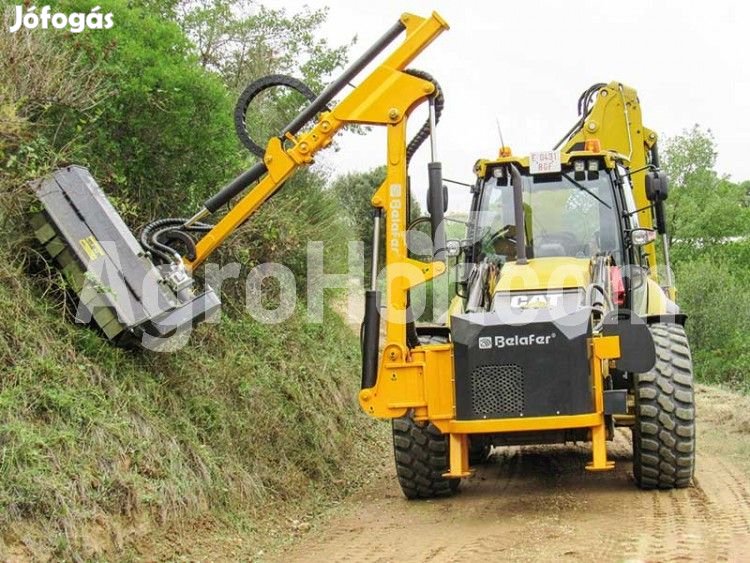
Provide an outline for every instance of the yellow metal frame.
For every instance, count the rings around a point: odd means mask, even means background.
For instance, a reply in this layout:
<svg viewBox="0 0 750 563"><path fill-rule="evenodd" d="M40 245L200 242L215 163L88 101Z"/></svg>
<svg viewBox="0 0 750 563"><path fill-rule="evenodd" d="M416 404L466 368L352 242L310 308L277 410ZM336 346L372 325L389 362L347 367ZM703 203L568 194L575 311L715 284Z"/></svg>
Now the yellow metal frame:
<svg viewBox="0 0 750 563"><path fill-rule="evenodd" d="M404 159L404 146L399 146L405 137L406 119L410 112L434 92L433 83L402 72L448 25L437 13L433 13L428 19L411 14L403 14L400 20L405 28L406 37L403 43L396 49L331 111L322 113L313 129L295 138L290 136L291 147L285 149L277 137L269 141L264 158L268 172L253 189L236 204L196 245L196 259L186 262L187 269L192 272L205 261L209 255L272 195L276 192L298 167L311 164L315 153L331 145L334 135L348 124L388 125L389 182L398 182L403 186L404 198L406 190L406 165Z"/></svg>
<svg viewBox="0 0 750 563"><path fill-rule="evenodd" d="M399 361L397 357L390 356L390 347L386 346L376 387L360 391L360 404L365 411L378 418L397 418L411 411L417 421L430 421L443 433L449 436L450 452L450 469L444 476L457 479L469 474L467 437L472 434L505 433L562 429L589 428L592 447L592 459L585 469L592 471L611 470L615 465L606 458L606 429L604 413L604 381L609 375L609 361L620 357L619 337L613 336L596 336L591 339L591 378L593 410L589 413L575 415L477 420L456 420L452 345L431 345L414 348L409 361Z"/></svg>
<svg viewBox="0 0 750 563"><path fill-rule="evenodd" d="M653 217L646 194L645 181L647 172L646 167L649 163L649 151L657 141L657 134L643 125L640 102L636 90L617 82L611 82L601 88L594 104L582 127L562 148L562 152L569 152L577 145L583 144L590 139L599 139L603 151L612 151L620 156L631 170L640 170L631 175L631 179L636 207L641 210L638 215L640 227L653 228ZM651 272L656 275L657 258L655 242L644 246Z"/></svg>

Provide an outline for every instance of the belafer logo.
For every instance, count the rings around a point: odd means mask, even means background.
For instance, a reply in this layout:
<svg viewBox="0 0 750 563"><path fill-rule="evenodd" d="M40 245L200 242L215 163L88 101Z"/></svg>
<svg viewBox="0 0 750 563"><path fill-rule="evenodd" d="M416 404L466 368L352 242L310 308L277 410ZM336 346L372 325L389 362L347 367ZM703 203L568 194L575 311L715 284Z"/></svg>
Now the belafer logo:
<svg viewBox="0 0 750 563"><path fill-rule="evenodd" d="M549 344L552 339L556 337L556 333L552 333L547 335L537 335L532 333L528 335L516 335L508 337L504 336L486 337L479 337L478 342L479 349L485 350L495 348L501 349L506 347L519 346L544 345Z"/></svg>
<svg viewBox="0 0 750 563"><path fill-rule="evenodd" d="M492 338L490 337L479 337L478 341L478 345L480 349L488 349L492 348Z"/></svg>
<svg viewBox="0 0 750 563"><path fill-rule="evenodd" d="M75 13L67 14L59 12L52 13L50 6L44 6L37 14L35 6L31 6L24 14L24 7L18 4L15 8L15 20L8 30L12 33L17 33L22 27L28 30L32 30L37 28L46 29L53 28L59 30L68 29L73 33L80 33L86 30L111 29L114 25L114 17L112 13L102 14L100 5L95 7L88 13Z"/></svg>

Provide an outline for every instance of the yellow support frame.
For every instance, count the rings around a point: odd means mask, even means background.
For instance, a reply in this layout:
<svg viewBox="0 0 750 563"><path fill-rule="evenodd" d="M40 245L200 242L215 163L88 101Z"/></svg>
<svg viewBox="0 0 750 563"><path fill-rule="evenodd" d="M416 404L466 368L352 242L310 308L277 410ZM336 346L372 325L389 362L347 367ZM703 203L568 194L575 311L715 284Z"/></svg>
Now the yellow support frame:
<svg viewBox="0 0 750 563"><path fill-rule="evenodd" d="M252 190L245 196L197 243L195 260L185 262L187 269L192 272L203 263L213 251L279 189L298 167L311 164L315 153L331 145L334 136L342 127L352 124L382 125L389 126L389 179L401 182L405 192L406 165L403 154L406 144L397 145L397 141L404 138L407 116L434 91L433 83L402 72L437 36L448 28L448 24L434 12L428 19L411 14L403 14L400 19L405 29L406 40L396 49L330 112L323 112L312 129L296 138L290 136L292 147L285 149L278 138L272 138L267 145L264 160L268 172Z"/></svg>
<svg viewBox="0 0 750 563"><path fill-rule="evenodd" d="M619 155L632 169L639 171L631 175L631 179L636 207L642 210L638 213L639 225L644 228L653 228L653 217L646 194L645 184L647 171L646 167L650 161L648 153L657 141L657 133L643 125L640 102L635 89L617 82L611 82L601 89L581 129L562 147L561 152L568 153L577 145L584 145L588 139L599 139L603 152L611 151ZM657 263L656 246L653 242L644 246L651 272L655 277Z"/></svg>
<svg viewBox="0 0 750 563"><path fill-rule="evenodd" d="M474 433L508 433L526 431L540 431L554 429L565 429L586 428L590 430L592 461L585 466L588 471L606 471L614 469L614 462L607 460L606 443L606 426L604 412L604 379L609 376L607 372L609 360L620 358L619 338L615 336L600 336L591 339L591 359L592 391L594 412L576 415L483 420L461 421L452 420L434 422L443 433L449 434L450 454L450 470L443 475L449 478L460 478L469 475L468 452L468 435Z"/></svg>

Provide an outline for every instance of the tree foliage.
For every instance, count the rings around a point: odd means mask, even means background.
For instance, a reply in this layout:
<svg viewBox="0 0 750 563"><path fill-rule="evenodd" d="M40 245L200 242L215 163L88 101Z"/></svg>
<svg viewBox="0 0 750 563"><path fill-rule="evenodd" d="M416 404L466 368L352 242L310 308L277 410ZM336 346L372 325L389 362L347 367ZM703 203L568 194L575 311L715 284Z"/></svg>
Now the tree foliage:
<svg viewBox="0 0 750 563"><path fill-rule="evenodd" d="M729 238L745 235L750 228L750 211L747 200L747 187L733 182L728 177L720 176L714 169L717 154L714 137L709 129L704 131L697 125L690 130L668 141L666 145L664 167L670 179L671 189L667 204L671 225L671 239L680 251L718 243Z"/></svg>
<svg viewBox="0 0 750 563"><path fill-rule="evenodd" d="M750 253L750 211L748 207L748 183L735 183L728 177L719 175L714 169L717 153L716 144L711 131L695 127L667 141L665 153L665 168L670 178L671 188L667 204L673 263L676 272L679 303L688 317L687 328L693 350L697 373L702 380L748 389L750 385L747 374L750 363L750 343L747 336L750 329Z"/></svg>
<svg viewBox="0 0 750 563"><path fill-rule="evenodd" d="M313 10L305 6L300 13L290 14L284 9L272 9L248 0L183 0L176 5L177 20L194 43L201 65L219 73L231 89L240 90L247 82L270 72L289 73L299 75L315 90L321 90L326 77L346 60L347 45L331 48L325 38L320 35L319 30L327 15L327 8Z"/></svg>
<svg viewBox="0 0 750 563"><path fill-rule="evenodd" d="M295 59L313 83L321 83L337 60L316 37L324 14L306 20L259 8L262 18L245 19L247 37L263 38L271 55L247 52L243 60L231 49L214 54L213 64L201 64L200 50L183 28L184 7L239 6L241 2L160 0L59 0L53 7L65 12L87 12L97 5L115 14L113 29L77 34L51 30L0 34L0 285L0 421L0 527L0 552L10 540L31 560L90 560L128 558L120 550L134 538L120 536L122 517L163 526L193 518L237 523L243 534L259 525L254 515L287 502L298 512L309 491L318 499L340 475L340 467L352 468L361 453L350 440L367 434L368 424L349 399L355 394L358 347L350 328L328 310L325 324L306 324L302 304L288 323L271 326L255 322L240 307L219 325L199 326L190 346L170 356L124 353L62 314L64 281L29 242L28 214L38 208L26 183L69 161L87 165L133 229L160 216L193 213L207 196L251 163L249 156L236 140L232 118L237 86L222 69L234 68L237 74L289 70L282 53L305 52L307 58ZM299 174L223 247L223 256L250 266L269 260L287 264L304 286L307 240L325 241L327 273L333 271L348 231L324 176L308 169ZM84 536L117 520L112 553L84 550ZM264 115L294 111L290 104L278 109L269 99ZM240 295L227 283L225 303ZM21 520L25 522L19 534L4 531ZM27 534L27 523L41 529L37 536ZM212 22L220 31L227 22L218 18ZM325 415L333 401L337 417Z"/></svg>

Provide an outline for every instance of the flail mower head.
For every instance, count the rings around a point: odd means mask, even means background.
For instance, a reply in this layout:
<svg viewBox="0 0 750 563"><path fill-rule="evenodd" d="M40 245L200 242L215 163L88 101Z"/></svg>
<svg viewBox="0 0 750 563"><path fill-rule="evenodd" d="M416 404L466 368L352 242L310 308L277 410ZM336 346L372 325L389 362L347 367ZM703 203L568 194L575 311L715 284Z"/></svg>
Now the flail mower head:
<svg viewBox="0 0 750 563"><path fill-rule="evenodd" d="M83 167L69 166L37 182L35 191L44 209L31 220L36 237L60 267L69 285L78 297L76 321L84 323L94 322L110 340L121 346L160 349L170 337L184 333L219 309L221 301L210 287L200 294L194 291L192 278L178 258L168 264L155 265L151 256L133 235L88 171Z"/></svg>

